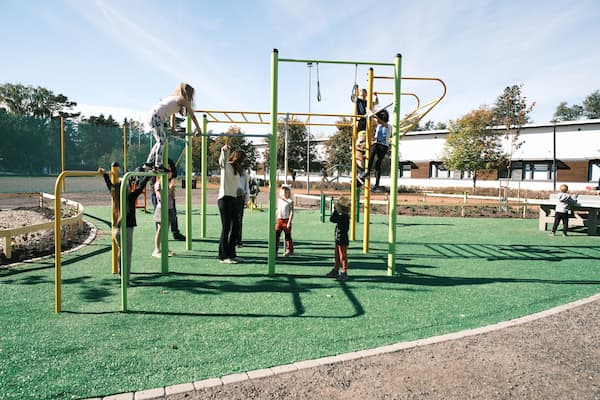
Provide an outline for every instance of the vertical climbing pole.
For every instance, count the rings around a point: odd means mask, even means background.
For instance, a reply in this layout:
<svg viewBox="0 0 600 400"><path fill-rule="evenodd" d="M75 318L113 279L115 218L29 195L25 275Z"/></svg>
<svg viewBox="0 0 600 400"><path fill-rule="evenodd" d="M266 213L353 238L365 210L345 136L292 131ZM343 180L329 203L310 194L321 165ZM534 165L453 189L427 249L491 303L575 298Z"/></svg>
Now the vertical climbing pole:
<svg viewBox="0 0 600 400"><path fill-rule="evenodd" d="M160 238L161 244L161 273L165 274L168 273L168 234L169 230L168 217L168 201L169 184L168 173L163 173L160 175L161 185L160 197L161 205L161 234ZM163 166L168 166L169 153L168 148L168 136L166 134L163 155ZM166 224L162 223L166 221Z"/></svg>
<svg viewBox="0 0 600 400"><path fill-rule="evenodd" d="M388 236L388 252L387 275L392 276L395 272L396 248L396 232L397 210L398 174L400 123L400 104L401 82L401 64L402 58L401 54L397 54L395 60L394 93L393 131L391 145L391 158L389 219Z"/></svg>
<svg viewBox="0 0 600 400"><path fill-rule="evenodd" d="M191 135L192 133L192 120L188 114L186 121L185 151L185 185L186 189L185 193L186 205L186 250L188 251L192 250L192 191L191 193L192 185L192 148L193 140Z"/></svg>
<svg viewBox="0 0 600 400"><path fill-rule="evenodd" d="M127 171L128 170L127 165L127 124L124 123L123 126L123 171Z"/></svg>
<svg viewBox="0 0 600 400"><path fill-rule="evenodd" d="M364 218L363 241L363 253L368 253L369 249L370 231L370 173L365 179L363 186L364 188ZM368 168L373 160L370 159L370 151L372 136L372 119L367 117L366 125L365 140L366 138L365 159L365 168ZM373 90L373 79L374 73L373 68L370 68L368 72L368 88L367 109L372 110L373 108L372 96Z"/></svg>
<svg viewBox="0 0 600 400"><path fill-rule="evenodd" d="M200 216L201 220L200 227L200 238L205 240L206 236L206 229L207 225L206 220L206 212L207 190L207 170L208 162L207 164L208 150L208 139L207 135L202 135L201 138L201 194ZM207 133L207 128L208 122L206 113L203 116L203 133Z"/></svg>
<svg viewBox="0 0 600 400"><path fill-rule="evenodd" d="M271 136L269 140L269 226L268 230L269 234L268 249L268 275L275 275L275 259L276 255L275 242L275 236L276 212L275 208L276 200L276 189L277 145L277 126L278 104L278 69L279 57L277 49L273 49L271 64Z"/></svg>
<svg viewBox="0 0 600 400"><path fill-rule="evenodd" d="M114 222L112 216L116 214L114 209L118 205L113 201L111 204L111 227L112 259L112 274L118 274L118 262L117 258L118 246L113 235L113 232L116 227L114 226ZM111 171L110 178L113 185L119 182L119 164L114 161L111 165Z"/></svg>

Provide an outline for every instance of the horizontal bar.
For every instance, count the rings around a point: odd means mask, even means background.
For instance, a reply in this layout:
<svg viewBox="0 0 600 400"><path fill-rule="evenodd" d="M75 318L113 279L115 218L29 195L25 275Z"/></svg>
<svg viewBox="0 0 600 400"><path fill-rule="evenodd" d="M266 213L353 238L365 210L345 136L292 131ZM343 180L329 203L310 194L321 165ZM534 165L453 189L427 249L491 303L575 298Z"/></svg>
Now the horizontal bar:
<svg viewBox="0 0 600 400"><path fill-rule="evenodd" d="M279 58L278 61L281 62L287 62L310 63L333 64L363 65L373 65L386 66L390 66L394 67L395 65L394 63L372 62L348 61L324 60L317 60L299 59L295 59Z"/></svg>
<svg viewBox="0 0 600 400"><path fill-rule="evenodd" d="M214 136L219 137L225 136L223 137L269 137L271 136L270 132L269 134L259 134L229 133L203 133L196 136L203 136L210 137Z"/></svg>

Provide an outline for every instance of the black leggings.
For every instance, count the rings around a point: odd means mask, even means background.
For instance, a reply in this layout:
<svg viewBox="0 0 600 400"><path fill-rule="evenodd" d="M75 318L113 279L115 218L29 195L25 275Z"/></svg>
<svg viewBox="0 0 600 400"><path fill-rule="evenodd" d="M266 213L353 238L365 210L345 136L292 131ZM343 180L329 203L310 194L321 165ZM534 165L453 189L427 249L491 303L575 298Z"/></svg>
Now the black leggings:
<svg viewBox="0 0 600 400"><path fill-rule="evenodd" d="M382 161L386 154L388 150L388 146L376 143L371 146L370 151L368 166L366 173L368 175L374 167L376 174L376 181L375 186L379 186L380 179L381 175L381 171Z"/></svg>
<svg viewBox="0 0 600 400"><path fill-rule="evenodd" d="M222 225L222 229L219 244L219 258L220 260L236 258L236 246L239 235L239 230L238 207L236 198L229 196L225 196L217 200L220 213Z"/></svg>

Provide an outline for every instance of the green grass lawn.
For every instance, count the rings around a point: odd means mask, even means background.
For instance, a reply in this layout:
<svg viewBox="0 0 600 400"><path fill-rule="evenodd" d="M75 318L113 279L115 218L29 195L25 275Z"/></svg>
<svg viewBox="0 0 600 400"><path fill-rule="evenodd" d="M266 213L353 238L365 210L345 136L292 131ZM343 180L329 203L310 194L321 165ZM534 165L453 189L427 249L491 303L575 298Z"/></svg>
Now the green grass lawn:
<svg viewBox="0 0 600 400"><path fill-rule="evenodd" d="M194 239L193 251L185 251L184 242L168 242L177 255L169 259L169 274L160 274L160 259L151 257L154 228L150 215L138 211L138 227L135 231L132 285L128 291L128 313L120 312L120 280L111 273L109 207L86 207L87 219L99 228L98 237L89 247L63 257L62 282L62 314L54 314L54 268L53 259L0 270L0 399L61 399L99 396L165 386L437 335L485 325L529 314L600 292L599 238L575 233L569 237L551 237L537 230L537 220L409 217L398 217L397 276L387 277L387 216L372 215L370 253L362 255L362 241L351 242L349 253L351 280L341 283L324 277L333 264L333 223L320 224L318 212L297 210L293 229L296 255L278 259L276 276L267 276L267 213L245 212L244 233L245 246L237 253L248 262L236 265L218 264L217 251L220 224L216 208L209 208L208 240ZM362 224L358 225L357 237L362 239ZM197 210L193 220L198 230Z"/></svg>

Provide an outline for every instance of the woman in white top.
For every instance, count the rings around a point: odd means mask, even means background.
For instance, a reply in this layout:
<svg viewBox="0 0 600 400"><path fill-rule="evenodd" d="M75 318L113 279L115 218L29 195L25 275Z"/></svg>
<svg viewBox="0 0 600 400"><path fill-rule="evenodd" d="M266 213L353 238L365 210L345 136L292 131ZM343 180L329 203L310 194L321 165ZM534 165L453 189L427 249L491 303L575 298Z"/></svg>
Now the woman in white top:
<svg viewBox="0 0 600 400"><path fill-rule="evenodd" d="M189 114L196 128L195 134L201 134L202 130L193 112L194 88L188 84L184 83L180 83L172 95L164 98L153 108L149 121L152 133L156 141L149 154L145 163L145 167L156 171L163 172L169 171L163 164L163 152L166 139L166 133L164 129L164 122L169 120L171 116L178 112L184 116ZM172 125L172 132L175 133L175 127Z"/></svg>
<svg viewBox="0 0 600 400"><path fill-rule="evenodd" d="M236 255L236 247L240 229L238 216L239 214L237 197L242 195L242 190L240 182L243 166L246 156L244 152L240 150L236 150L230 156L230 149L228 145L224 145L221 149L219 164L221 168L220 186L217 203L219 208L222 225L222 229L219 244L219 259L221 263L232 264L236 264L242 260Z"/></svg>

